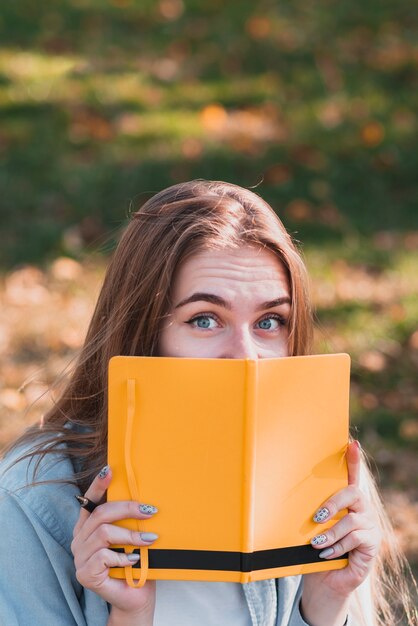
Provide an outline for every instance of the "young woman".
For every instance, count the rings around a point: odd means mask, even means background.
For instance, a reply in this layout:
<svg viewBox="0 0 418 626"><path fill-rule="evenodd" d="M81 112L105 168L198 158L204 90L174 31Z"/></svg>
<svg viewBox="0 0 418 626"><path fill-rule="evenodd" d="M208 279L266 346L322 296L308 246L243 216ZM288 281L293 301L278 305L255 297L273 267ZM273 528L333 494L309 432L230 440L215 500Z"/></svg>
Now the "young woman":
<svg viewBox="0 0 418 626"><path fill-rule="evenodd" d="M149 581L139 590L108 576L109 566L132 564L126 556L109 550L111 544L158 545L158 537L152 533L152 517L159 514L152 502L105 502L105 493L112 479L112 469L106 465L107 427L107 368L110 357L117 355L235 358L266 358L309 354L311 349L312 317L304 264L291 239L272 209L255 193L224 182L191 181L160 192L134 214L110 263L81 354L62 397L37 427L30 428L7 452L1 467L0 622L12 626L46 624L102 626L177 626L224 624L228 626L382 626L396 623L390 601L402 599L408 625L418 624L402 574L402 558L396 550L390 526L357 442L352 442L346 451L350 485L317 506L318 531L311 541L325 559L349 552L349 565L341 570L246 584L169 581ZM114 524L126 518L148 519L148 533L135 533ZM346 508L349 512L326 533L321 532L321 522ZM179 509L178 524L187 512L186 502ZM81 506L74 498L81 495Z"/></svg>

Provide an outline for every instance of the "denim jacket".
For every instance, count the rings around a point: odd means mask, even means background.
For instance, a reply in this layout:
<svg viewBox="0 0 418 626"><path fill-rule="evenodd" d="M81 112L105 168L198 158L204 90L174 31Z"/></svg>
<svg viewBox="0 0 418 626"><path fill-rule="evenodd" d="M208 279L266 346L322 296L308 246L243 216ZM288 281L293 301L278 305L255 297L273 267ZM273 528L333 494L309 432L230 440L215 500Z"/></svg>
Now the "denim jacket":
<svg viewBox="0 0 418 626"><path fill-rule="evenodd" d="M73 495L79 493L77 487L64 483L48 483L27 487L33 480L34 460L22 460L7 471L9 464L25 450L20 449L9 454L0 464L0 625L12 626L106 626L109 616L109 606L99 595L82 587L76 578L73 558L70 547L73 530L79 514L79 505ZM253 626L308 626L298 610L303 578L297 576L246 583L243 587ZM70 458L54 454L46 457L42 462L37 481L71 479L74 472ZM347 625L355 626L348 618Z"/></svg>

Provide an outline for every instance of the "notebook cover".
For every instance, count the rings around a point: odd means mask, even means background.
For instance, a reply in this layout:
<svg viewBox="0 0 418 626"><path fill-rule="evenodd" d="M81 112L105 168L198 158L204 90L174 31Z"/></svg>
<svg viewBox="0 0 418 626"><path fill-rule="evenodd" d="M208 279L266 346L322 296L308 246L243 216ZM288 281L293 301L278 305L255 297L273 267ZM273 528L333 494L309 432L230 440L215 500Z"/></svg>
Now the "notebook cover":
<svg viewBox="0 0 418 626"><path fill-rule="evenodd" d="M347 564L346 558L323 561L309 542L319 529L311 517L323 501L347 484L347 471L344 456L348 441L349 355L339 354L255 360L227 359L186 359L163 357L113 357L109 365L109 430L108 461L114 473L107 500L137 500L158 506L159 512L148 520L123 520L120 525L136 530L156 532L160 538L140 556L148 556L147 579L161 579L244 582L341 568ZM141 563L130 568L111 568L110 575L124 579L130 569L135 580L140 577ZM335 519L320 526L321 532L335 523Z"/></svg>

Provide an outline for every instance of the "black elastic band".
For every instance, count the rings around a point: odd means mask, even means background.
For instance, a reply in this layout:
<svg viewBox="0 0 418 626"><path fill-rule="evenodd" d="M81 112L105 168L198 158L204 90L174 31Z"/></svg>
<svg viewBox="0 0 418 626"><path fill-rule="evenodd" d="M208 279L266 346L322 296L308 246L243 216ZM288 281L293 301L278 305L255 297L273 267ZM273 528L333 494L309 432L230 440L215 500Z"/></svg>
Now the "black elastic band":
<svg viewBox="0 0 418 626"><path fill-rule="evenodd" d="M205 570L236 571L246 572L319 562L326 562L318 556L320 551L315 549L310 545L298 546L258 551L251 553L246 553L223 551L152 549L148 549L149 569L172 569ZM346 554L329 560L338 560L345 559L349 556ZM124 552L124 548L111 548L117 552ZM131 567L140 567L140 561ZM139 549L135 549L135 553L139 554Z"/></svg>

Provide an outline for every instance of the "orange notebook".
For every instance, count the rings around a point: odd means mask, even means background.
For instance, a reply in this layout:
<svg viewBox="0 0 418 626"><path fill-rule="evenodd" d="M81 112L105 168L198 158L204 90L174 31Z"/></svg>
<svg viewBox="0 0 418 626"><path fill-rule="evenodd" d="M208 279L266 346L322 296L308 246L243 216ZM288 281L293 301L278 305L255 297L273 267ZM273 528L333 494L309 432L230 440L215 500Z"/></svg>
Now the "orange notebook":
<svg viewBox="0 0 418 626"><path fill-rule="evenodd" d="M133 500L158 506L159 512L147 520L123 520L120 525L136 530L155 532L160 536L151 547L113 546L115 550L140 551L140 561L133 566L111 569L111 576L125 578L130 586L141 586L149 579L249 582L264 579L342 568L347 564L346 557L324 561L310 544L311 537L335 523L335 519L320 526L312 521L313 514L328 497L347 485L347 470L344 456L348 441L348 418L350 358L345 354L255 360L152 357L113 357L109 365L109 429L108 460L114 474L107 500Z"/></svg>

